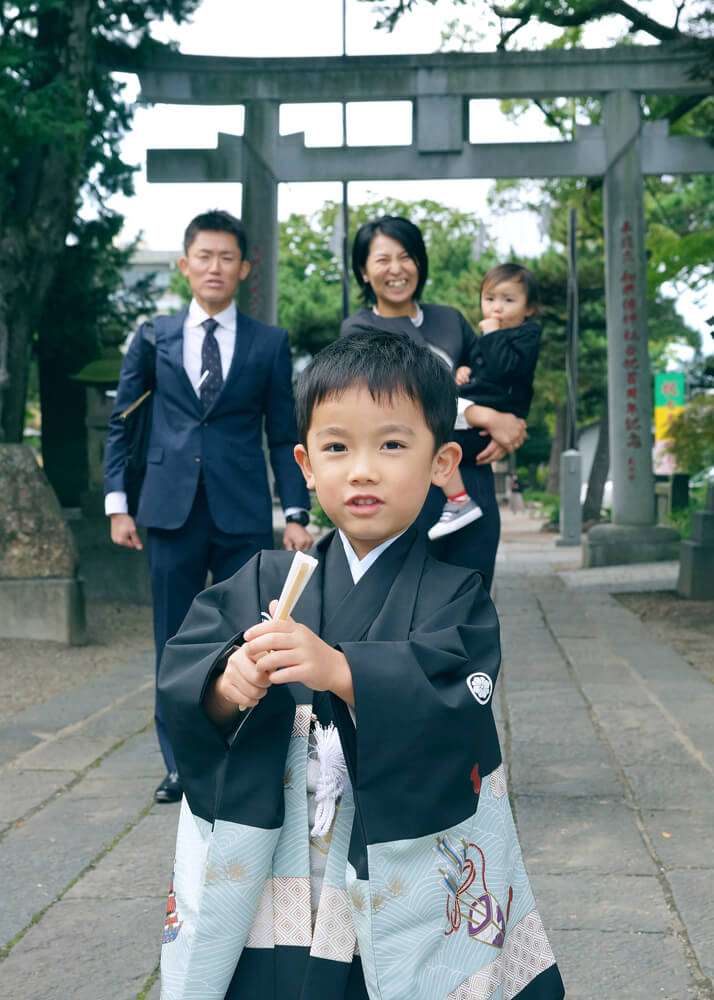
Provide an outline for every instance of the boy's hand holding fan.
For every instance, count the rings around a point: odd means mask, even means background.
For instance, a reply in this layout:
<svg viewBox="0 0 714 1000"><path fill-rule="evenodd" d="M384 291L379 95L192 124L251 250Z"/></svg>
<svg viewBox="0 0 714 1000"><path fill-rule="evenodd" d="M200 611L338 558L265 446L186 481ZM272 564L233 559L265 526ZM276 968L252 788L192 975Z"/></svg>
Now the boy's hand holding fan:
<svg viewBox="0 0 714 1000"><path fill-rule="evenodd" d="M251 652L247 642L229 656L221 682L220 693L225 700L236 703L237 697L244 697L245 701L237 701L238 707L242 711L255 707L271 684L270 675L275 666L268 670L263 666L258 667L258 661L266 656L269 650ZM296 553L278 601L271 602L271 620L262 626L255 626L259 629L275 622L289 620L293 610L317 566L317 559L300 552ZM246 639L253 634L254 629L250 629L246 634Z"/></svg>

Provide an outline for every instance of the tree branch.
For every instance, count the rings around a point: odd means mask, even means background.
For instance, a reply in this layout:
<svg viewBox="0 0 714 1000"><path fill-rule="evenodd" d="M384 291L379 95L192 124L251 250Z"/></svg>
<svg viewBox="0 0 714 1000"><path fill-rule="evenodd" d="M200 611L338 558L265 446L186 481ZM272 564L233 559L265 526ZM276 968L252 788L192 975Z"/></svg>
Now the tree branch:
<svg viewBox="0 0 714 1000"><path fill-rule="evenodd" d="M680 101L670 110L666 116L671 125L694 109L703 101L707 99L709 95L701 94L703 95L691 95L684 98Z"/></svg>
<svg viewBox="0 0 714 1000"><path fill-rule="evenodd" d="M537 12L538 20L560 27L577 27L589 21L598 19L606 16L619 15L628 20L632 26L632 30L642 30L661 41L669 41L690 37L678 29L677 22L672 28L651 18L624 0L590 0L590 2L578 3L576 10L572 4L570 13L546 9ZM514 4L509 8L495 3L491 5L493 11L499 18L520 20L526 17L530 18L536 14L532 0Z"/></svg>
<svg viewBox="0 0 714 1000"><path fill-rule="evenodd" d="M567 134L562 124L544 105L539 99L534 99L533 102L543 115L547 123L557 130L560 134L564 136Z"/></svg>
<svg viewBox="0 0 714 1000"><path fill-rule="evenodd" d="M529 13L528 15L521 18L515 26L507 31L503 31L503 18L500 18L500 38L497 46L497 50L504 51L509 40L514 35L530 22L531 16Z"/></svg>

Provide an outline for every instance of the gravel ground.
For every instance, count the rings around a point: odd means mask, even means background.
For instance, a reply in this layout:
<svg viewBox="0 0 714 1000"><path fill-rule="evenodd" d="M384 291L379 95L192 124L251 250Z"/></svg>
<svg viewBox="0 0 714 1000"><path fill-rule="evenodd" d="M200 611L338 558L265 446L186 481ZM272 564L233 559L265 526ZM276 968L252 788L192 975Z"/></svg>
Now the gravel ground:
<svg viewBox="0 0 714 1000"><path fill-rule="evenodd" d="M91 678L111 672L136 656L152 650L151 607L111 602L91 602L87 607L89 642L83 646L68 646L54 642L23 640L4 640L0 645L0 722L6 722L16 713L80 685Z"/></svg>
<svg viewBox="0 0 714 1000"><path fill-rule="evenodd" d="M638 615L642 621L652 626L657 636L672 645L675 649L714 683L714 601L696 601L686 600L671 592L631 593L614 595L624 606Z"/></svg>

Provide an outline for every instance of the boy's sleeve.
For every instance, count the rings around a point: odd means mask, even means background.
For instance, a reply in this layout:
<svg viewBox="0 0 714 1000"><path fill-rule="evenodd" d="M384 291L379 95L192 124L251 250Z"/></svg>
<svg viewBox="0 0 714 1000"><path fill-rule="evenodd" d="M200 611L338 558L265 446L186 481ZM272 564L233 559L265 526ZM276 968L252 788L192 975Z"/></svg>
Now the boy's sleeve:
<svg viewBox="0 0 714 1000"><path fill-rule="evenodd" d="M501 760L491 701L500 662L499 626L495 610L478 574L474 574L453 597L416 626L407 642L366 641L340 644L352 671L357 727L345 740L368 844L417 837L452 826L473 814L480 779L497 767Z"/></svg>
<svg viewBox="0 0 714 1000"><path fill-rule="evenodd" d="M203 706L203 700L209 684L224 667L228 651L242 640L242 632L249 627L248 621L241 627L226 614L224 607L229 585L240 589L248 606L252 603L250 594L255 590L257 606L257 569L259 557L256 556L229 581L207 589L196 597L177 635L168 641L161 659L157 690L157 698L192 812L209 820L213 819L215 780L217 771L226 755L227 743L220 729L210 720ZM250 609L251 625L259 620L259 614Z"/></svg>
<svg viewBox="0 0 714 1000"><path fill-rule="evenodd" d="M161 662L158 683L158 699L176 759L181 782L192 812L210 822L218 818L268 829L282 825L284 810L282 776L295 713L295 700L285 686L273 686L255 709L245 715L236 713L236 726L223 730L210 719L203 705L208 687L225 666L227 655L233 647L242 644L244 631L260 621L260 581L262 556L258 554L230 579L197 595L178 634L167 643ZM239 737L230 741L225 736L243 722Z"/></svg>

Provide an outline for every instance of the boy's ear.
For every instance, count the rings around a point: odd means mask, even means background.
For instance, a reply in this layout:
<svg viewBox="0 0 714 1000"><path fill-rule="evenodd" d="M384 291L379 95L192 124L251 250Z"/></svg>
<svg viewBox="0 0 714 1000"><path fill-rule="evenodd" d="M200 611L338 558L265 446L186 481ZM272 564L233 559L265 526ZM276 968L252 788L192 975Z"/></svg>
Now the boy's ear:
<svg viewBox="0 0 714 1000"><path fill-rule="evenodd" d="M457 468L462 457L462 450L460 445L454 441L450 441L441 446L434 456L432 467L432 484L440 487L444 487Z"/></svg>
<svg viewBox="0 0 714 1000"><path fill-rule="evenodd" d="M242 283L247 278L251 271L252 265L250 260L242 260L241 263L239 273L239 279Z"/></svg>
<svg viewBox="0 0 714 1000"><path fill-rule="evenodd" d="M187 257L183 254L178 260L177 265L180 271L184 277L187 277L188 263Z"/></svg>
<svg viewBox="0 0 714 1000"><path fill-rule="evenodd" d="M294 457L304 476L308 489L315 489L315 483L308 452L304 445L298 443L294 449Z"/></svg>

